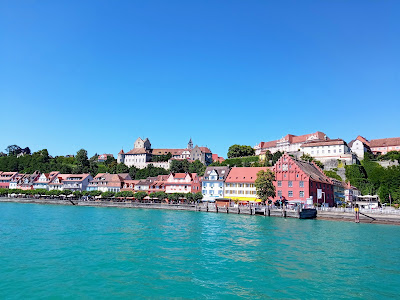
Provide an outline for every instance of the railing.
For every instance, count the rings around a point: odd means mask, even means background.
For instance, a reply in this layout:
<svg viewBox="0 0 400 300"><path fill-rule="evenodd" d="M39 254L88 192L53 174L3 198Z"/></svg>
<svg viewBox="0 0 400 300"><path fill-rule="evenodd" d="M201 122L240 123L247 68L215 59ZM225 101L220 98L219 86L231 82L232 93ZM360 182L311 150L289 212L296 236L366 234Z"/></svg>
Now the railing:
<svg viewBox="0 0 400 300"><path fill-rule="evenodd" d="M364 208L360 208L360 212L364 213L377 214L387 214L400 215L400 209L386 208L378 208L372 209ZM340 212L345 213L354 213L354 208L346 208L326 207L318 207L317 209L318 211L322 211L340 213Z"/></svg>

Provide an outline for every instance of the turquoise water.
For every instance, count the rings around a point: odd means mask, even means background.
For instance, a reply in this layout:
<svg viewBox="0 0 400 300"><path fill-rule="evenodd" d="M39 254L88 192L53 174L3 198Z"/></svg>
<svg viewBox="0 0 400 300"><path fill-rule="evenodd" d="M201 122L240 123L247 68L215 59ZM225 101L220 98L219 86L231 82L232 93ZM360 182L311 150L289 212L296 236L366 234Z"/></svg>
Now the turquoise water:
<svg viewBox="0 0 400 300"><path fill-rule="evenodd" d="M47 298L53 299L162 298L256 299L260 298L309 299L336 299L340 298L379 299L400 298L400 226L361 224L327 221L288 219L192 212L62 206L6 203L0 203L0 299Z"/></svg>

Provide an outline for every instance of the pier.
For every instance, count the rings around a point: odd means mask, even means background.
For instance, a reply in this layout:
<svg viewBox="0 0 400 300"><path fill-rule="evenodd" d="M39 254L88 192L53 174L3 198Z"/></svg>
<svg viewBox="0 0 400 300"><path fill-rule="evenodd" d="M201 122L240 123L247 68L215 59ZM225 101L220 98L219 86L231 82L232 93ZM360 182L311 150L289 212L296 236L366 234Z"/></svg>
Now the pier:
<svg viewBox="0 0 400 300"><path fill-rule="evenodd" d="M0 198L0 202L30 203L41 204L66 205L101 207L132 208L145 209L156 209L179 210L214 213L250 215L268 217L295 218L299 218L299 210L295 209L283 208L272 206L268 209L268 206L260 205L246 205L219 207L213 203L183 204L151 203L127 201L109 201L111 200L82 201L78 199L59 199L25 198ZM359 218L360 223L368 223L393 224L400 225L400 210L377 210L361 210ZM354 222L355 214L353 208L318 208L317 215L317 219Z"/></svg>

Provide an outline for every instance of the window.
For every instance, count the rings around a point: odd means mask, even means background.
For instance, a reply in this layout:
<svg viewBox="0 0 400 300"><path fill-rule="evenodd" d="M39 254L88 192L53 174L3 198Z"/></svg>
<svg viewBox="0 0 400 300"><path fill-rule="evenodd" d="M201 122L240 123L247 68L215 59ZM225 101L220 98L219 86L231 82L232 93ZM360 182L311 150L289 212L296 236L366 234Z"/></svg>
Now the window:
<svg viewBox="0 0 400 300"><path fill-rule="evenodd" d="M293 191L288 191L288 197L293 197Z"/></svg>
<svg viewBox="0 0 400 300"><path fill-rule="evenodd" d="M304 191L299 191L299 197L302 198L304 197Z"/></svg>
<svg viewBox="0 0 400 300"><path fill-rule="evenodd" d="M278 190L278 197L281 197L282 195L282 190Z"/></svg>
<svg viewBox="0 0 400 300"><path fill-rule="evenodd" d="M299 181L299 187L304 187L304 181Z"/></svg>
<svg viewBox="0 0 400 300"><path fill-rule="evenodd" d="M293 181L288 181L288 187L293 187Z"/></svg>
<svg viewBox="0 0 400 300"><path fill-rule="evenodd" d="M282 185L282 181L278 181L277 183L278 187L281 187Z"/></svg>

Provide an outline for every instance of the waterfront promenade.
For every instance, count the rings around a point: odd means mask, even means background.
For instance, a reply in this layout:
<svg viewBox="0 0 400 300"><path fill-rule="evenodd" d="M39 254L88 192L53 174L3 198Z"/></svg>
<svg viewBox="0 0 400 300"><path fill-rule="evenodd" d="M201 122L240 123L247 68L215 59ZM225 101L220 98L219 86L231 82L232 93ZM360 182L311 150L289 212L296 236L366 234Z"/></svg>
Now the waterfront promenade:
<svg viewBox="0 0 400 300"><path fill-rule="evenodd" d="M145 209L154 209L177 210L217 213L240 214L262 216L268 216L268 207L263 205L251 206L242 206L218 207L214 204L210 203L188 204L147 203L143 202L99 200L93 201L82 201L78 199L56 199L34 198L20 198L7 197L0 198L0 202L28 203L62 205L68 205L100 207L134 208ZM396 209L377 209L373 210L361 210L360 223L368 223L387 224L400 225L400 210ZM355 218L353 209L349 208L318 208L317 219L353 222ZM297 209L282 208L271 206L269 216L273 217L292 218L299 218L299 213Z"/></svg>

